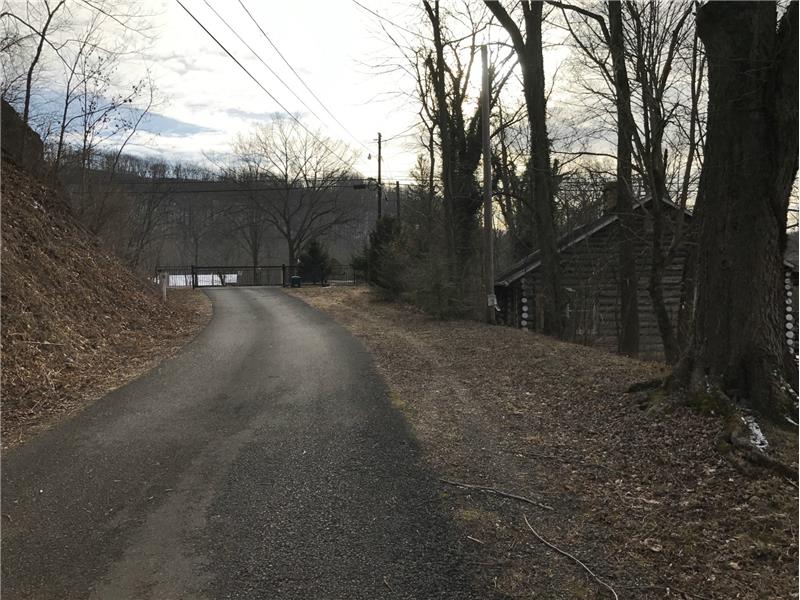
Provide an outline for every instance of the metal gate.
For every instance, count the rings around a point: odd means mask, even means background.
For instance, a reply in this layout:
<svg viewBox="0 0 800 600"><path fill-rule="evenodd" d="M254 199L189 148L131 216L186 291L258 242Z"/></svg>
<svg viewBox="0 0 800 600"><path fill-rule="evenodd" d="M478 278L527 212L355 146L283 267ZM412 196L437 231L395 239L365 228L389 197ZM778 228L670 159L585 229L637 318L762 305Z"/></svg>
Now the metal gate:
<svg viewBox="0 0 800 600"><path fill-rule="evenodd" d="M351 267L342 265L333 267L325 278L311 269L304 269L299 266L278 265L266 266L156 266L156 275L167 272L169 288L191 287L195 288L241 286L289 286L293 276L299 277L302 285L354 285L364 281L363 275Z"/></svg>

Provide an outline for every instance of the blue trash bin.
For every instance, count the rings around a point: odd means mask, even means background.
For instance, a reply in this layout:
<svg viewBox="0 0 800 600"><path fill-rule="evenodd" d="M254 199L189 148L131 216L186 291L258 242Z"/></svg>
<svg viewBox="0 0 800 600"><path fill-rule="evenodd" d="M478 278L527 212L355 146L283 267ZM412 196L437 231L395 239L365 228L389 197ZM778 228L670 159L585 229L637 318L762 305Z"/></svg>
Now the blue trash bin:
<svg viewBox="0 0 800 600"><path fill-rule="evenodd" d="M290 277L290 287L295 288L300 288L301 286L301 277L297 275L295 275Z"/></svg>

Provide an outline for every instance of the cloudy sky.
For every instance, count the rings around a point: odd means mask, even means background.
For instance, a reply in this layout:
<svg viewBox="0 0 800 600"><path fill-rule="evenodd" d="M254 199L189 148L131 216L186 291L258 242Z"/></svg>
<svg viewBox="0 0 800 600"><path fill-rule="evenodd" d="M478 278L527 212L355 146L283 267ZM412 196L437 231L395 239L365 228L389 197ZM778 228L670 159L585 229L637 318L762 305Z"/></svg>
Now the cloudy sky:
<svg viewBox="0 0 800 600"><path fill-rule="evenodd" d="M163 100L155 109L156 114L145 126L146 132L136 138L131 150L137 152L155 152L186 159L200 159L203 153L227 152L235 135L285 109L301 116L305 125L346 142L361 153L357 166L364 174L375 176L378 131L386 141L383 151L383 171L386 179L404 178L414 161L413 137L400 135L417 122L415 105L398 92L414 87L401 73L383 74L376 67L391 50L381 31L378 18L350 0L273 2L242 1L256 22L252 20L238 0L183 0L184 4L275 98L271 98L214 42L176 1L153 1L144 6L154 27L148 38L137 40L143 50L126 58L122 71L132 79L149 68ZM369 2L364 5L401 24L408 22L409 12L403 5ZM302 78L302 83L260 31L258 25ZM394 28L393 34L402 36L404 31ZM303 81L324 105L318 103Z"/></svg>
<svg viewBox="0 0 800 600"><path fill-rule="evenodd" d="M377 134L383 134L383 175L386 180L408 180L409 172L422 148L417 141L418 102L409 96L417 85L394 43L411 46L417 43L409 29L426 31L426 19L419 2L410 3L399 0L293 0L289 1L225 0L105 0L118 16L137 8L140 16L126 20L132 27L120 27L116 18L106 18L102 26L103 46L123 49L113 78L118 95L149 73L157 90L157 103L125 150L138 155L155 154L170 162L206 162L207 157L228 154L237 135L286 112L297 115L308 128L349 144L359 155L356 168L366 176L377 176ZM54 55L44 58L34 100L44 115L59 115L63 103L64 69ZM87 3L73 2L61 17L66 23L54 39L59 42L78 37L96 13L88 10ZM545 54L546 71L552 77L568 51L555 43ZM495 26L481 32L491 41L506 41L507 36ZM521 90L513 78L504 87L504 95L520 100ZM470 75L474 97L481 83L477 60ZM22 0L9 0L12 11L24 15L29 5ZM490 45L491 53L509 55L509 47ZM244 67L246 73L209 34L213 35Z"/></svg>

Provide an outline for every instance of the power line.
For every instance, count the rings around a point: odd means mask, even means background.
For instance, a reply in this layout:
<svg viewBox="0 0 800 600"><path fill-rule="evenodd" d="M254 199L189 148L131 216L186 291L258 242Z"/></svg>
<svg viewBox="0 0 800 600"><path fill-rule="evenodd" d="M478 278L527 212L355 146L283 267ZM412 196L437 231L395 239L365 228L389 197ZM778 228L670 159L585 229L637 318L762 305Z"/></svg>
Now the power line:
<svg viewBox="0 0 800 600"><path fill-rule="evenodd" d="M183 9L204 31L208 36L212 38L215 42L255 83L291 118L302 128L332 154L341 160L342 162L347 163L348 161L331 149L326 143L310 130L267 90L250 72L195 16L180 0L175 0Z"/></svg>
<svg viewBox="0 0 800 600"><path fill-rule="evenodd" d="M251 20L256 26L267 41L277 53L282 60L290 69L305 88L326 112L350 137L367 150L370 151L368 147L348 130L333 114L327 107L306 83L300 75L285 57L276 45L267 34L245 5L242 0L238 1Z"/></svg>
<svg viewBox="0 0 800 600"><path fill-rule="evenodd" d="M365 6L356 0L352 0L355 4L364 10L372 14L380 19L389 23L395 27L412 35L426 39L430 40L430 38L427 38L419 33L420 32L415 32L402 26L383 16L369 8Z"/></svg>
<svg viewBox="0 0 800 600"><path fill-rule="evenodd" d="M390 141L399 137L403 137L408 132L415 128L420 124L416 123L402 131L390 137L384 139L383 141Z"/></svg>
<svg viewBox="0 0 800 600"><path fill-rule="evenodd" d="M322 123L322 119L317 115L315 111L304 102L300 97L264 60L239 34L214 8L207 0L203 1L209 8L226 26L250 51L278 80L282 84L286 87L301 104L315 117Z"/></svg>

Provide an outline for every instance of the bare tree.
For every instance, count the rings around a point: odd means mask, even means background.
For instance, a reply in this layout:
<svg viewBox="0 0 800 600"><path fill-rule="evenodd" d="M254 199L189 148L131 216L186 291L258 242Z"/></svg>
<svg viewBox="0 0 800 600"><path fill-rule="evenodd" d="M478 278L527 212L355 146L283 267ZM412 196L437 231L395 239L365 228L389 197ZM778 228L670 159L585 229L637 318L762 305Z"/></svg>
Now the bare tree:
<svg viewBox="0 0 800 600"><path fill-rule="evenodd" d="M575 19L564 14L564 21L576 46L587 61L586 67L598 73L604 89L588 85L591 101L602 99L601 105L613 103L618 146L617 169L618 190L617 199L623 235L620 251L621 293L623 308L623 333L619 348L632 354L636 284L635 263L631 261L633 238L632 206L627 205L634 195L633 170L638 174L651 199L652 235L648 289L668 363L677 362L681 349L680 325L689 317L681 311L675 324L663 296L663 277L678 255L685 238L684 218L678 217L673 224L664 211L665 201L672 201L684 211L689 198L689 189L694 181L702 131L699 110L703 76L703 58L699 53L690 19L692 4L688 2L609 2L605 5L607 14L579 5L550 0L550 4L570 13ZM689 301L681 306L683 312L692 309ZM633 83L628 79L628 71L634 74Z"/></svg>
<svg viewBox="0 0 800 600"><path fill-rule="evenodd" d="M64 176L71 184L73 206L77 215L92 233L99 233L107 226L113 207L113 197L117 192L115 181L119 162L127 146L149 113L155 99L155 91L149 79L144 79L133 85L132 89L124 94L113 94L111 79L114 69L106 70L110 57L98 57L99 65L94 62L89 54L81 63L79 79L82 83L77 92L76 103L78 107L76 115L68 118L69 123L66 131L78 141L72 145L70 172ZM64 143L59 160L59 171L64 157Z"/></svg>
<svg viewBox="0 0 800 600"><path fill-rule="evenodd" d="M32 32L36 40L35 50L26 71L22 118L24 123L28 125L30 104L34 73L40 62L45 44L52 44L48 36L57 14L65 7L66 0L60 0L53 5L47 0L43 0L43 11L41 5L37 8L33 2L26 3L26 17L7 11L0 13L0 18L14 19Z"/></svg>
<svg viewBox="0 0 800 600"><path fill-rule="evenodd" d="M481 198L475 174L480 158L481 149L480 134L480 105L470 117L464 114L469 78L477 50L475 42L478 27L472 26L471 45L467 52L466 64L462 64L461 56L457 48L447 40L439 2L432 3L425 1L424 6L433 34L433 50L428 52L424 59L426 75L430 79L433 104L430 111L434 116L439 133L441 149L443 190L447 255L453 274L458 280L462 280L465 265L472 253L472 235L475 229L477 212L481 204ZM452 66L446 63L445 52L450 51Z"/></svg>
<svg viewBox="0 0 800 600"><path fill-rule="evenodd" d="M168 233L168 221L167 216L169 195L171 191L169 183L164 182L168 167L164 163L156 161L148 162L145 174L149 180L148 188L144 194L137 194L130 198L123 225L124 235L127 239L122 253L128 263L132 268L137 269L141 267L146 250L164 241ZM114 157L114 171L119 160Z"/></svg>
<svg viewBox="0 0 800 600"><path fill-rule="evenodd" d="M494 193L510 240L513 260L520 260L538 248L533 205L531 178L529 169L531 145L530 128L519 123L519 110L509 114L502 103L498 103L495 132L493 161Z"/></svg>
<svg viewBox="0 0 800 600"><path fill-rule="evenodd" d="M286 241L289 264L294 266L301 250L308 241L322 236L337 226L348 222L354 218L354 207L343 198L352 187L354 155L343 142L338 142L306 129L297 122L287 118L277 118L270 123L256 127L249 135L239 137L233 147L239 167L228 170L226 177L242 182L250 187L251 208L247 212L258 211L264 221L274 227ZM255 227L255 216L247 222Z"/></svg>
<svg viewBox="0 0 800 600"><path fill-rule="evenodd" d="M188 247L191 258L191 264L200 265L200 247L219 226L220 217L223 212L220 208L215 207L213 202L194 198L173 208L177 213L175 218L176 234L186 248Z"/></svg>
<svg viewBox="0 0 800 600"><path fill-rule="evenodd" d="M618 348L621 353L630 356L637 356L639 349L638 281L635 251L635 224L633 216L632 171L632 145L636 126L631 111L631 94L625 55L625 48L622 15L622 5L618 2L608 2L608 43L613 65L613 82L616 95L617 142L616 195L615 211L619 217L620 238L618 261L619 268L621 328L618 341Z"/></svg>
<svg viewBox="0 0 800 600"><path fill-rule="evenodd" d="M554 212L554 185L550 159L550 141L548 137L544 68L542 46L542 18L543 2L521 1L522 15L525 26L524 37L520 27L500 3L496 1L486 1L487 5L511 38L522 71L523 89L531 136L531 148L532 192L538 243L542 258L543 282L542 294L536 296L543 304L544 332L562 337L565 327L565 293L562 286L556 235Z"/></svg>
<svg viewBox="0 0 800 600"><path fill-rule="evenodd" d="M472 102L471 75L479 47L479 36L486 27L486 17L482 14L475 14L470 4L464 2L462 14L454 15L441 8L439 2L424 1L423 6L432 34L431 38L420 37L412 62L416 67L420 100L429 130L429 145L432 166L434 131L438 135L442 188L444 249L447 265L445 270L454 305L470 305L468 285L468 276L473 269L471 261L476 249L477 216L482 203L476 175L481 156L481 106ZM504 65L511 59L513 52L504 58L490 56L490 109L495 106L501 90L513 71L509 68L503 73ZM450 30L448 21L457 22L464 35L458 35ZM431 185L431 199L435 195Z"/></svg>
<svg viewBox="0 0 800 600"><path fill-rule="evenodd" d="M239 247L247 253L254 271L259 266L262 253L266 246L269 232L272 227L267 217L266 199L263 198L263 194L252 192L249 197L235 202L226 209L222 214L229 225L228 231L233 234ZM251 180L243 179L246 183Z"/></svg>

